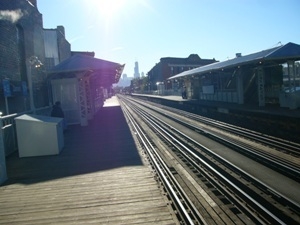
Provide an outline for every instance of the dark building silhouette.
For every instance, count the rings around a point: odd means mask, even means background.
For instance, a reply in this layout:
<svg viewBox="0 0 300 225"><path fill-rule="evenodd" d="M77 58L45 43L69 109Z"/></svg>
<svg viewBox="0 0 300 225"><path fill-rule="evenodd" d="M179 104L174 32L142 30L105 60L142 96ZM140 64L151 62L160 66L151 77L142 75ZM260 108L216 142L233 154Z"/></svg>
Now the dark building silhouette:
<svg viewBox="0 0 300 225"><path fill-rule="evenodd" d="M134 73L134 78L140 78L139 67L138 62L135 62Z"/></svg>
<svg viewBox="0 0 300 225"><path fill-rule="evenodd" d="M169 77L173 76L182 72L185 71L202 66L216 62L218 62L214 59L202 59L196 54L192 54L185 58L167 57L161 58L159 62L148 72L148 79L150 87L151 90L155 90L157 87L157 82L165 82L165 87L166 89L170 89L172 84L168 84L166 81Z"/></svg>
<svg viewBox="0 0 300 225"><path fill-rule="evenodd" d="M0 111L5 112L4 96L7 96L10 113L24 111L24 109L29 109L29 100L26 96L26 90L29 62L30 57L35 56L43 63L45 62L45 53L43 31L43 22L42 15L37 8L36 1L16 0L0 0L0 7L1 14L0 25L0 83L1 81L0 90ZM33 66L31 70L34 96L36 106L44 106L47 102L47 92L45 83L46 75L42 67L36 68ZM10 95L3 91L3 79L9 82L11 92Z"/></svg>
<svg viewBox="0 0 300 225"><path fill-rule="evenodd" d="M117 86L122 87L126 87L130 86L130 85L132 78L133 77L127 77L127 74L123 74L117 85Z"/></svg>
<svg viewBox="0 0 300 225"><path fill-rule="evenodd" d="M71 51L71 54L72 56L78 54L85 55L93 57L95 57L95 52L81 51Z"/></svg>

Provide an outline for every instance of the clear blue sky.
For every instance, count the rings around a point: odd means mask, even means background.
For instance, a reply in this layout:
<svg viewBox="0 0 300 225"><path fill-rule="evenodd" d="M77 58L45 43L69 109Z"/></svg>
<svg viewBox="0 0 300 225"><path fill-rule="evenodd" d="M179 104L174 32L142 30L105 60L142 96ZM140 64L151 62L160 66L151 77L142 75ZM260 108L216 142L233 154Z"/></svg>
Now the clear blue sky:
<svg viewBox="0 0 300 225"><path fill-rule="evenodd" d="M97 58L126 64L123 72L132 77L134 73L134 62L138 60L140 72L147 73L163 57L187 57L191 54L197 54L202 58L214 58L220 61L235 57L235 53L248 54L277 46L279 41L283 44L290 42L300 44L300 0L37 0L38 10L43 16L44 28L55 28L59 25L65 26L66 38L70 42L72 51L94 51Z"/></svg>

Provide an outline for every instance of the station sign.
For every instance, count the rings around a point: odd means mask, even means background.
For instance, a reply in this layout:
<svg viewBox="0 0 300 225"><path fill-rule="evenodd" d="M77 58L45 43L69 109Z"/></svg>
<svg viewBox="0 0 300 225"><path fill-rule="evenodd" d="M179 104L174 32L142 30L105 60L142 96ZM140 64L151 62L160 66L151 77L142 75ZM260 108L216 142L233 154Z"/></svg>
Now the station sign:
<svg viewBox="0 0 300 225"><path fill-rule="evenodd" d="M24 81L11 81L7 79L5 79L2 81L4 93L4 97L24 96L28 96L28 92L27 83Z"/></svg>

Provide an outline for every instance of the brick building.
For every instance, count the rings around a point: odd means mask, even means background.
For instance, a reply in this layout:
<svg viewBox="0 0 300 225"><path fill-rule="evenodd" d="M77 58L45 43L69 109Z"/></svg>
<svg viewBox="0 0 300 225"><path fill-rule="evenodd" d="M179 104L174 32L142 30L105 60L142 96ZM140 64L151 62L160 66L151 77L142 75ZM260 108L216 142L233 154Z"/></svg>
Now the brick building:
<svg viewBox="0 0 300 225"><path fill-rule="evenodd" d="M37 0L1 0L0 3L0 92L0 111L5 114L25 111L31 109L29 93L30 85L32 83L33 96L35 109L49 104L48 88L47 83L47 71L54 66L71 56L71 46L65 37L65 31L63 26L59 26L55 29L44 29L42 14L37 10Z"/></svg>
<svg viewBox="0 0 300 225"><path fill-rule="evenodd" d="M37 9L35 0L26 1L24 0L1 0L0 3L0 58L0 80L1 84L0 89L0 111L5 112L9 107L9 112L11 113L23 111L29 108L29 99L26 95L27 90L27 79L29 62L28 61L31 56L36 56L41 62L45 62L45 54L43 32L43 23L42 16ZM35 102L37 107L43 106L46 102L47 95L45 83L46 74L41 67L37 68L34 65L31 70ZM3 80L9 81L10 93L4 92ZM4 95L7 97L7 108L4 103L5 101Z"/></svg>
<svg viewBox="0 0 300 225"><path fill-rule="evenodd" d="M167 79L170 77L185 71L202 66L216 62L218 62L214 59L202 59L196 54L192 54L185 58L165 57L160 59L160 63L159 61L148 73L149 89L152 90L156 90L157 86L156 84L159 82L164 82L164 85L166 89L170 89L172 88L172 84L167 82Z"/></svg>

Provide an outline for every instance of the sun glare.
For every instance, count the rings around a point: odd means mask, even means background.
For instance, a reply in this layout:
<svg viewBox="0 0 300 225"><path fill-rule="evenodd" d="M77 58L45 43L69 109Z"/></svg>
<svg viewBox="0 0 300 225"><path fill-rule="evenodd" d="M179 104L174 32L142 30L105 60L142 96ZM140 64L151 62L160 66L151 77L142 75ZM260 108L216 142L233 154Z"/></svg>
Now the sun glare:
<svg viewBox="0 0 300 225"><path fill-rule="evenodd" d="M121 13L121 10L124 10L124 5L125 7L126 0L94 0L93 2L94 7L96 7L95 10L100 14L98 15L106 19L109 19L115 16L117 16L117 14Z"/></svg>
<svg viewBox="0 0 300 225"><path fill-rule="evenodd" d="M113 19L121 14L123 14L127 15L126 11L131 10L133 10L139 8L151 10L151 6L148 4L148 0L87 0L89 1L84 1L92 13L93 12L98 14L96 15L106 20L110 20Z"/></svg>
<svg viewBox="0 0 300 225"><path fill-rule="evenodd" d="M127 27L127 29L131 29L130 25L138 16L142 14L144 10L148 10L152 8L148 5L148 0L84 0L79 0L84 2L84 8L82 11L85 15L85 22L90 32L95 32L94 35L101 37L101 43L105 43L108 48L108 43L114 42L120 35L123 30ZM111 47L115 49L115 46Z"/></svg>

